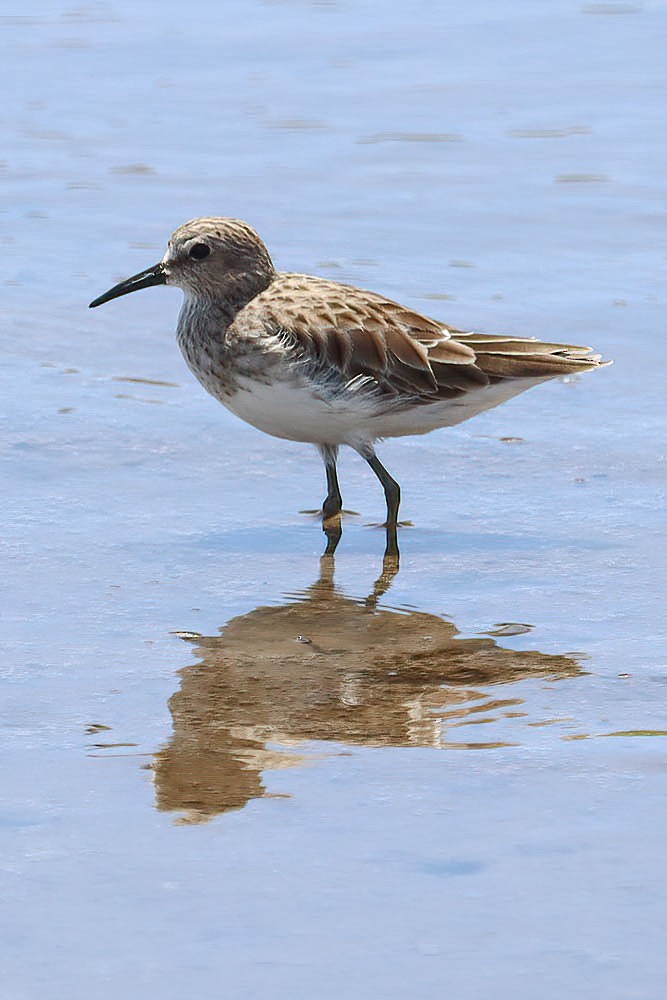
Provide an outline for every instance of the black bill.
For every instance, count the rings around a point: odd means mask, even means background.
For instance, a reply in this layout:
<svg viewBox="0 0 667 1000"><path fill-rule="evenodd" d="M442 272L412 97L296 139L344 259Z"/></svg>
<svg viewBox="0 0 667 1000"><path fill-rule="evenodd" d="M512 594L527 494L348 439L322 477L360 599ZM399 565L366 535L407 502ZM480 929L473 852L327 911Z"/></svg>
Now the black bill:
<svg viewBox="0 0 667 1000"><path fill-rule="evenodd" d="M166 276L163 263L159 263L139 273L118 284L91 302L89 307L93 308L111 300L137 290L166 283Z"/></svg>

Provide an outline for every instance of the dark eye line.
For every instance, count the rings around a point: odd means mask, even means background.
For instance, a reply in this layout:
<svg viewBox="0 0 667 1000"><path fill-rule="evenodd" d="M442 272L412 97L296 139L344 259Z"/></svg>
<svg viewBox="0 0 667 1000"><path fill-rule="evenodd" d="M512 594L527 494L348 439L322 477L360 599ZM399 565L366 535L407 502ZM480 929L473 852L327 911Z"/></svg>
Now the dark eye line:
<svg viewBox="0 0 667 1000"><path fill-rule="evenodd" d="M209 256L211 252L211 248L205 243L197 243L192 246L188 252L189 257L196 260L202 260Z"/></svg>

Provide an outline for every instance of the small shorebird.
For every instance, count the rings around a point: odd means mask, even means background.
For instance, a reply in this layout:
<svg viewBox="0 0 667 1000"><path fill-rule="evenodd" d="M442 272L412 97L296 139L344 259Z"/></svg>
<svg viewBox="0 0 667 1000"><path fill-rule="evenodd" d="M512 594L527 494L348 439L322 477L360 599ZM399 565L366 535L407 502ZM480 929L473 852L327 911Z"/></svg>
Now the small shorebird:
<svg viewBox="0 0 667 1000"><path fill-rule="evenodd" d="M276 437L316 444L324 461L328 488L322 511L325 525L340 516L342 503L336 468L339 446L348 444L366 460L384 488L387 506L388 549L396 549L396 529L400 497L399 485L378 460L374 443L383 438L426 433L439 427L456 425L550 378L584 371L606 364L588 348L521 338L462 332L376 294L314 276L277 272L262 240L246 222L227 218L200 218L176 229L161 262L111 288L91 303L91 308L136 290L160 284L180 286L185 297L178 322L177 339L187 363L204 388L244 421Z"/></svg>

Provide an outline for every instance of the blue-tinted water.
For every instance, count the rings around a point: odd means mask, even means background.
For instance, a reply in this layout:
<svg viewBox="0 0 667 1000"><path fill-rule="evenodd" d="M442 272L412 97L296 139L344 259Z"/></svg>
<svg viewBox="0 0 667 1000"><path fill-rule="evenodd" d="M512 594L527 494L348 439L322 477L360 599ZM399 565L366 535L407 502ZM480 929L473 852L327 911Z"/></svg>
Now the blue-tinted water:
<svg viewBox="0 0 667 1000"><path fill-rule="evenodd" d="M658 999L664 992L665 663L664 658L664 387L666 5L662 2L417 4L260 2L130 4L29 4L0 14L3 149L0 155L5 509L2 856L4 905L2 998L226 996L229 1000L433 997ZM318 505L324 487L319 458L302 446L271 440L232 419L194 384L172 341L179 294L156 288L89 313L85 304L115 281L156 262L173 227L200 213L244 216L261 232L281 269L308 271L373 288L461 327L593 344L616 364L573 383L551 383L457 429L386 444L381 457L404 487L402 565L396 578L380 580L382 492L354 455L341 463L345 504L361 515L346 521L335 565L320 566L321 532L300 510Z"/></svg>

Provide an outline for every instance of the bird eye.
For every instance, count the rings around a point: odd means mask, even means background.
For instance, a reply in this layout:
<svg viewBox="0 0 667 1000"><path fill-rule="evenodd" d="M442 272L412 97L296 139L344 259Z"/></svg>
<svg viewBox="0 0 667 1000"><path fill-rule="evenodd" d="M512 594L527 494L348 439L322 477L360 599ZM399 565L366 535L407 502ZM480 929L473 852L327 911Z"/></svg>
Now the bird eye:
<svg viewBox="0 0 667 1000"><path fill-rule="evenodd" d="M203 243L196 243L189 249L189 256L196 260L202 260L211 254L211 248L207 245Z"/></svg>

